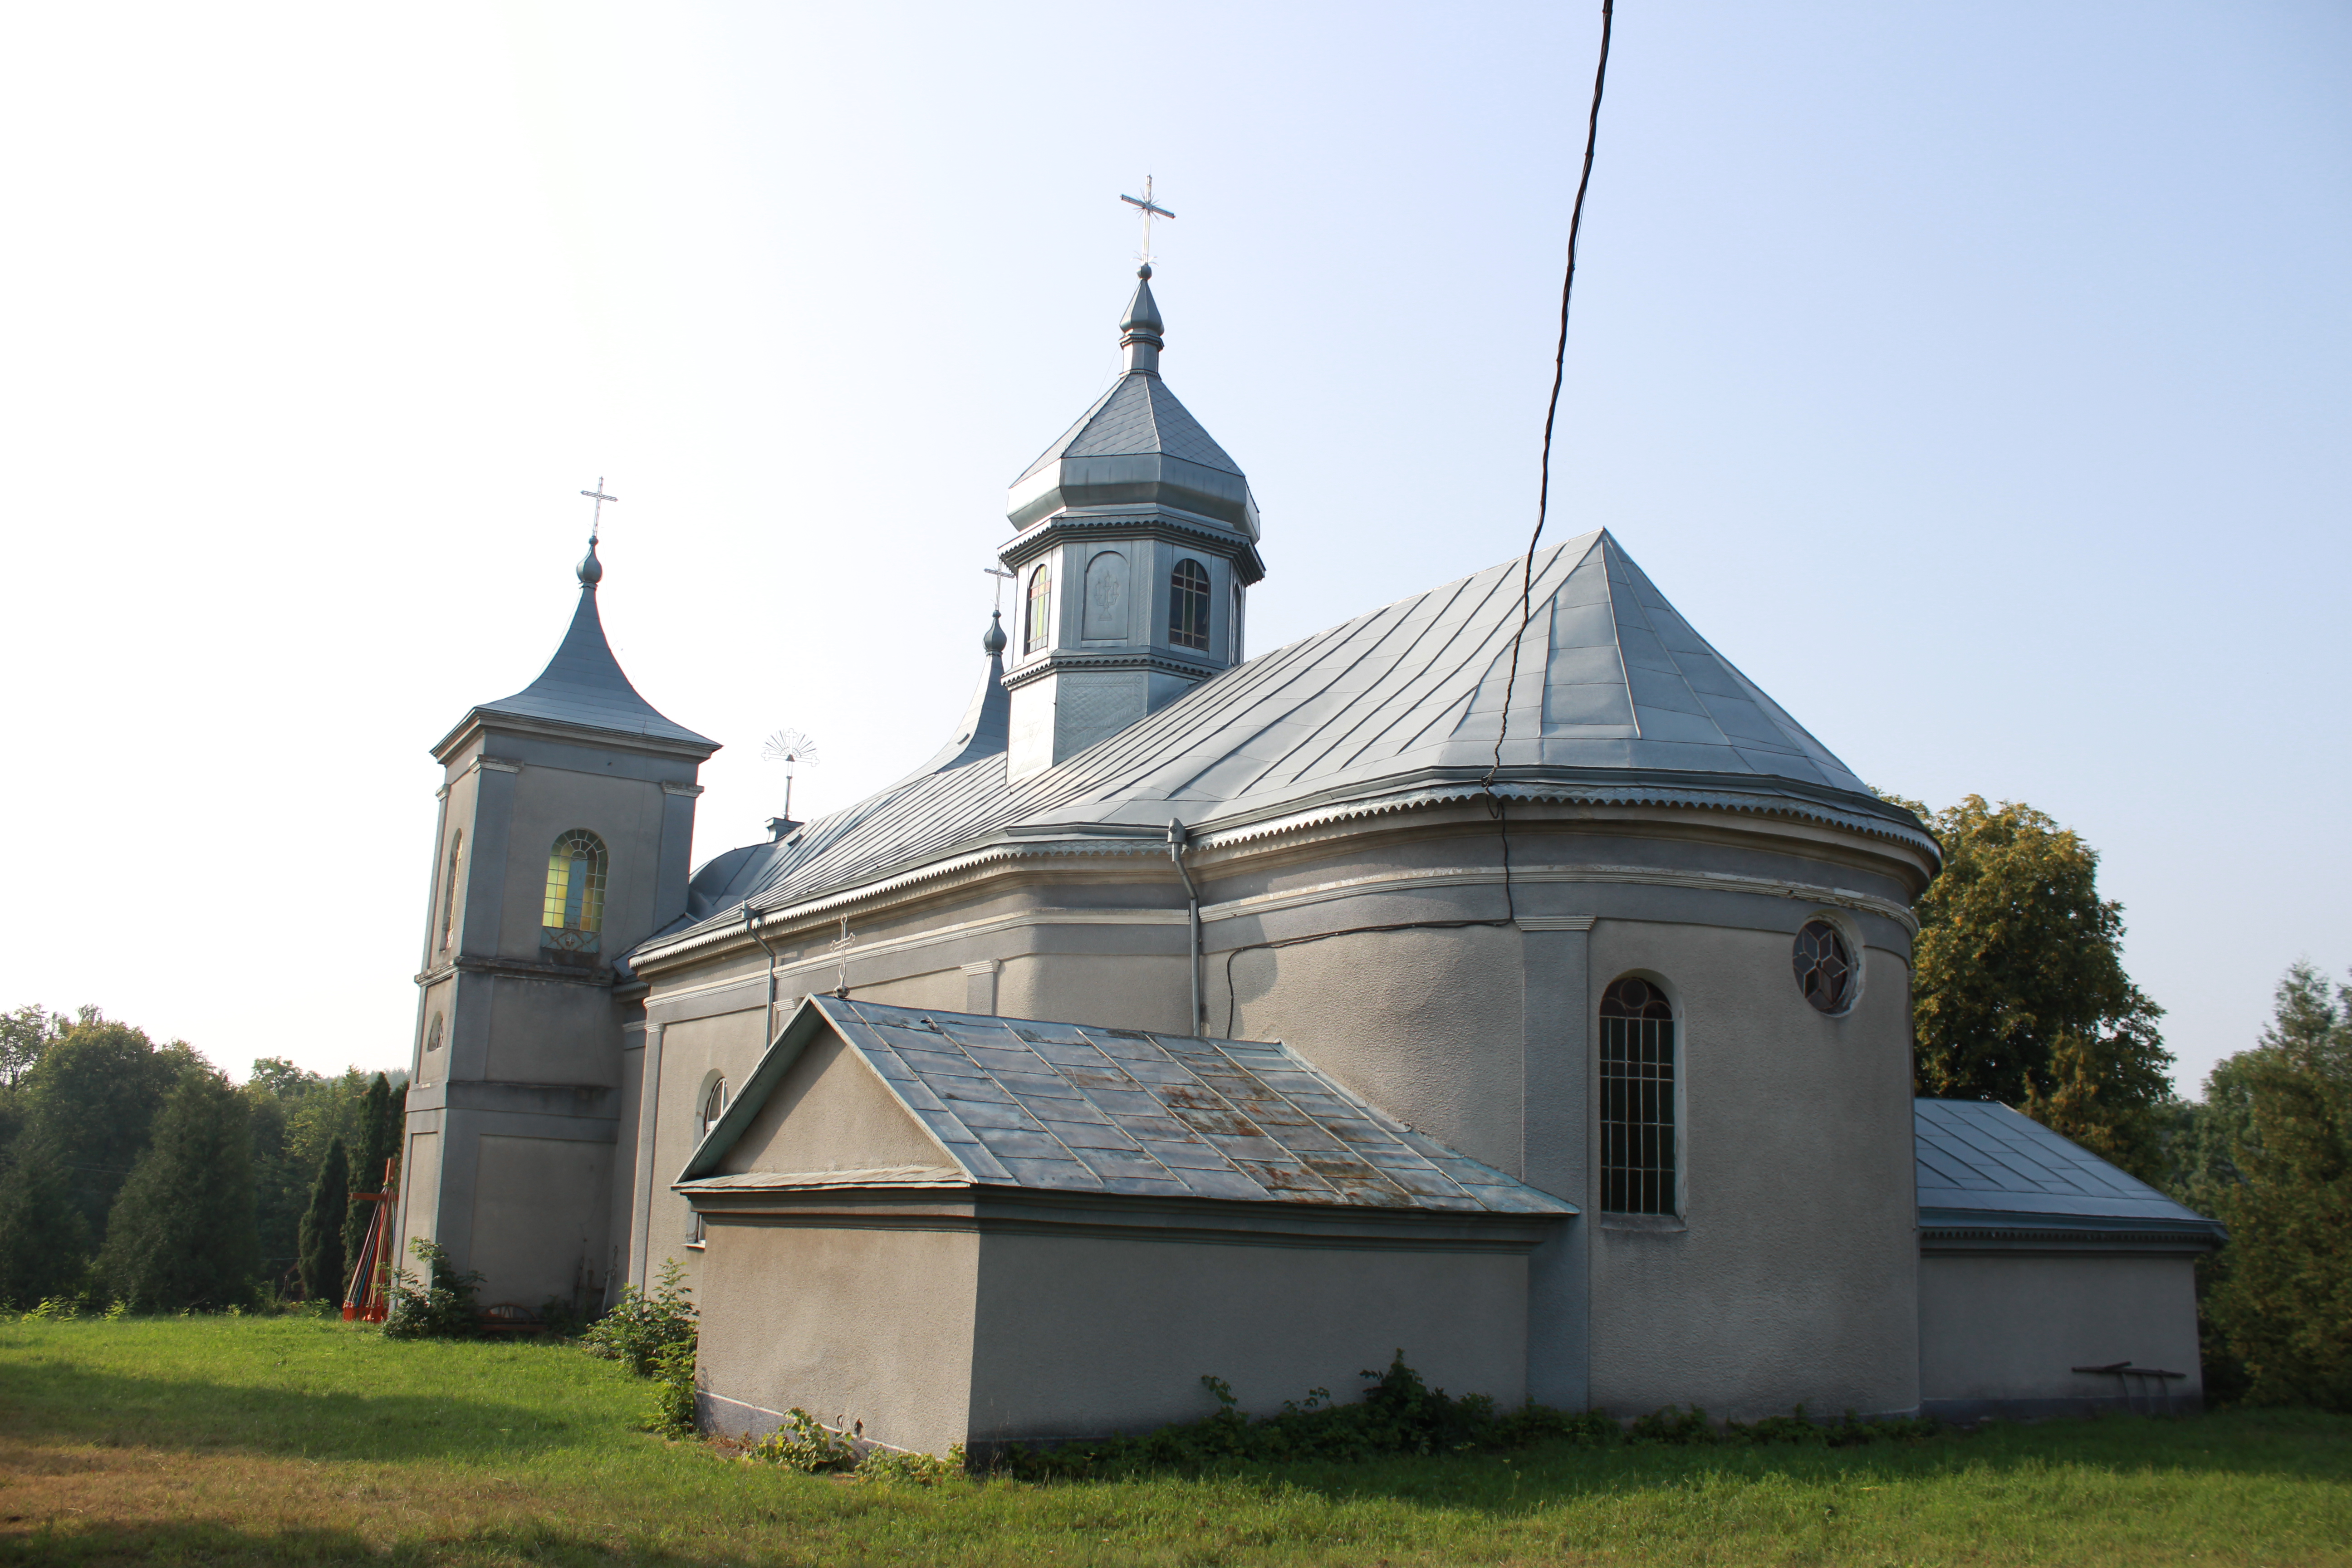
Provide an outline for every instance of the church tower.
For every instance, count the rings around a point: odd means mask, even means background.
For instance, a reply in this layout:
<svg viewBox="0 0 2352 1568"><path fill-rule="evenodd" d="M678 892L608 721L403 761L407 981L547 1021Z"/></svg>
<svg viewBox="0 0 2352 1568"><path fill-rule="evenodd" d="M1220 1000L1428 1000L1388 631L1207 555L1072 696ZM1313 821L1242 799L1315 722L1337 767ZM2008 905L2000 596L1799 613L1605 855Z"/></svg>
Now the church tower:
<svg viewBox="0 0 2352 1568"><path fill-rule="evenodd" d="M1014 781L1041 773L1178 698L1243 658L1245 590L1264 576L1257 510L1244 474L1168 389L1160 374L1164 326L1152 293L1148 262L1120 326L1125 374L1010 487L1009 517L1018 532L998 553L1015 576L1017 615L1004 683L1011 692L1009 771Z"/></svg>
<svg viewBox="0 0 2352 1568"><path fill-rule="evenodd" d="M547 668L522 692L473 708L432 751L445 769L426 921L397 1229L404 1268L418 1268L408 1243L431 1238L447 1248L457 1267L484 1274L483 1300L537 1307L551 1298L591 1307L605 1293L625 1231L644 1023L623 959L637 943L685 913L698 766L718 745L663 717L631 687L604 638L595 598L603 572L592 536L572 621Z"/></svg>

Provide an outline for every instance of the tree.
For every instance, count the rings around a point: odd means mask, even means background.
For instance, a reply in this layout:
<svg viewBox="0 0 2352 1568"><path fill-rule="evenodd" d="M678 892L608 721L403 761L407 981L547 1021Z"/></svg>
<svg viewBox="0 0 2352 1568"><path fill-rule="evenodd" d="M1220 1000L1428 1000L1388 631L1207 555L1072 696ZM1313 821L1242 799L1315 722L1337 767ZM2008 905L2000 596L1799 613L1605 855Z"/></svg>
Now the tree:
<svg viewBox="0 0 2352 1568"><path fill-rule="evenodd" d="M2208 1102L2234 1106L2226 1173L2210 1188L2211 1211L2230 1227L2232 1238L2207 1300L2212 1323L2246 1368L2249 1398L2261 1403L2305 1402L2352 1412L2352 986L2335 987L2308 963L2297 963L2278 986L2274 1016L2256 1048L2225 1060L2208 1082Z"/></svg>
<svg viewBox="0 0 2352 1568"><path fill-rule="evenodd" d="M391 1091L387 1077L379 1072L367 1089L356 1146L357 1153L350 1181L354 1193L375 1193L383 1188L385 1162L391 1153L392 1135L389 1124ZM355 1268L365 1247L368 1230L381 1205L368 1200L350 1202L342 1233L343 1254Z"/></svg>
<svg viewBox="0 0 2352 1568"><path fill-rule="evenodd" d="M309 1300L340 1300L348 1271L343 1243L343 1223L349 1208L349 1169L342 1142L339 1137L332 1141L311 1189L309 1208L300 1220L299 1268L303 1296Z"/></svg>
<svg viewBox="0 0 2352 1568"><path fill-rule="evenodd" d="M62 1016L50 1014L39 1006L28 1005L0 1016L0 1088L16 1088L55 1040L62 1037L68 1026Z"/></svg>
<svg viewBox="0 0 2352 1568"><path fill-rule="evenodd" d="M248 1118L236 1089L209 1069L184 1076L154 1121L152 1141L121 1188L100 1257L99 1272L115 1292L136 1306L155 1310L224 1307L247 1299L260 1262L255 1225Z"/></svg>
<svg viewBox="0 0 2352 1568"><path fill-rule="evenodd" d="M2163 1011L2131 982L2121 963L2122 906L2097 896L2097 854L2074 833L2029 805L1969 797L1939 813L1888 795L1918 814L1942 844L1945 868L1915 906L1922 929L1914 947L1914 1017L1916 1088L1925 1096L1999 1100L2018 1109L2137 1175L2158 1180L2163 1166L2158 1110L2170 1097L2169 1056L2157 1026Z"/></svg>
<svg viewBox="0 0 2352 1568"><path fill-rule="evenodd" d="M80 1289L89 1268L90 1244L88 1224L75 1204L60 1163L45 1150L21 1145L0 1180L0 1305L29 1308L50 1297L73 1295Z"/></svg>
<svg viewBox="0 0 2352 1568"><path fill-rule="evenodd" d="M184 1075L209 1070L193 1049L181 1041L158 1048L142 1030L104 1019L92 1008L84 1008L80 1019L45 1049L20 1086L25 1137L58 1162L73 1200L95 1240L103 1240L110 1214L163 1104Z"/></svg>

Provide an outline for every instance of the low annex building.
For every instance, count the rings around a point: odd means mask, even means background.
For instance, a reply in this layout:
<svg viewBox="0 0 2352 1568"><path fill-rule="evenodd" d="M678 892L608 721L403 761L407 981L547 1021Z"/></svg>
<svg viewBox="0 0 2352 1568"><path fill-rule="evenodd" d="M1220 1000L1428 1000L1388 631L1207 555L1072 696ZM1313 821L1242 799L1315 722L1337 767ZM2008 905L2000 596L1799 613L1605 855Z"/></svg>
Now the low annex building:
<svg viewBox="0 0 2352 1568"><path fill-rule="evenodd" d="M2127 1180L2076 1151L2024 1171L1993 1108L1914 1104L1910 1054L1911 904L1939 869L1938 848L1692 629L1606 530L1445 584L1251 658L1245 600L1266 573L1248 480L1160 377L1165 328L1146 272L1120 324L1127 373L1013 485L1001 558L1018 584L1013 632L990 625L966 716L929 761L865 802L687 867L698 766L716 747L646 705L604 646L593 546L571 632L538 683L470 712L436 751L446 772L425 945L400 1235L436 1238L500 1300L596 1302L677 1262L699 1292L710 1419L751 1428L797 1405L899 1447L1078 1436L1206 1413L1202 1373L1226 1377L1255 1410L1382 1363L1396 1351L1453 1391L1628 1414L1693 1402L1721 1416L2124 1397L2148 1379L2074 1366L2158 1365L2175 1400L2195 1400L2194 1330L2183 1260L2217 1239L2196 1215L2135 1231ZM2011 1218L1946 1223L1927 1200L1951 1145L1978 1147L1974 1192ZM2017 1217L2062 1187L2089 1205L2056 1227Z"/></svg>

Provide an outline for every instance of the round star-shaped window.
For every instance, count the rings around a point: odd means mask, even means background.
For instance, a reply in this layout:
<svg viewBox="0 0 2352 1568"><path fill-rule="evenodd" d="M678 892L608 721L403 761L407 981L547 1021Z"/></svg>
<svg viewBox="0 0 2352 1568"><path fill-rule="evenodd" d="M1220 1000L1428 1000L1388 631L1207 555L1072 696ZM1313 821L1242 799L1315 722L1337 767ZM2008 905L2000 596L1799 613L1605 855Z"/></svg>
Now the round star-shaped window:
<svg viewBox="0 0 2352 1568"><path fill-rule="evenodd" d="M1797 981L1809 1005L1823 1014L1843 1013L1853 996L1855 967L1842 932L1828 921L1808 921L1797 936L1791 959Z"/></svg>

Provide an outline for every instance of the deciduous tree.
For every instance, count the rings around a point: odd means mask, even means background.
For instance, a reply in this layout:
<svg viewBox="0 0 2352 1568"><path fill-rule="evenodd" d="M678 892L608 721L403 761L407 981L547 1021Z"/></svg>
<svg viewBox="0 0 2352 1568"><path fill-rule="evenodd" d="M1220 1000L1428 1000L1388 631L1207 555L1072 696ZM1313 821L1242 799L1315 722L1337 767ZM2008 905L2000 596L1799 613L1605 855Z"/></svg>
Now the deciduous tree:
<svg viewBox="0 0 2352 1568"><path fill-rule="evenodd" d="M84 1009L82 1017L45 1050L22 1084L24 1136L54 1158L94 1240L102 1240L110 1211L163 1103L184 1076L210 1070L184 1041L158 1048L143 1031L100 1017L95 1009Z"/></svg>
<svg viewBox="0 0 2352 1568"><path fill-rule="evenodd" d="M2163 1171L2156 1110L2169 1097L2171 1061L2158 1027L2162 1010L2132 983L2122 965L2122 906L2097 894L2097 854L2073 831L2022 803L1990 804L1974 795L1938 813L1904 800L1933 831L1943 847L1945 868L1918 901L1913 980L1916 1069L1919 1093L1947 1098L1995 1100L2017 1108L2132 1173L2155 1180Z"/></svg>
<svg viewBox="0 0 2352 1568"><path fill-rule="evenodd" d="M89 1267L90 1239L88 1225L74 1202L59 1161L27 1140L16 1148L0 1177L0 1304L27 1309L50 1297L73 1295L81 1289Z"/></svg>

